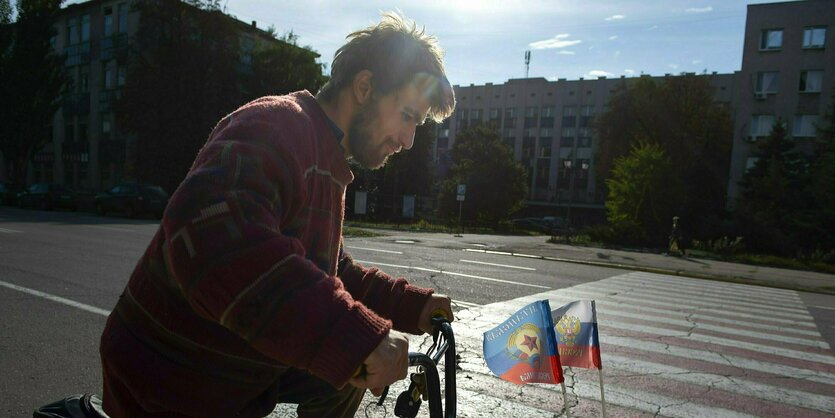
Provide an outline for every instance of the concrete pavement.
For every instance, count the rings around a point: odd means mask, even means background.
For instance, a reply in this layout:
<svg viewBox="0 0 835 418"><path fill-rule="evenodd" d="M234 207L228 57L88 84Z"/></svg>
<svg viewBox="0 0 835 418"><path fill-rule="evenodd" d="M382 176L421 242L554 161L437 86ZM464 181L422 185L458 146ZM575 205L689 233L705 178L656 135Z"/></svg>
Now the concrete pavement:
<svg viewBox="0 0 835 418"><path fill-rule="evenodd" d="M509 256L534 257L556 261L576 263L695 278L756 285L822 294L835 294L835 275L815 272L760 266L697 258L688 256L678 257L648 252L630 251L561 244L547 243L547 236L513 236L464 234L460 237L449 234L404 232L400 231L385 231L388 240L418 240L423 244L479 252L505 253Z"/></svg>

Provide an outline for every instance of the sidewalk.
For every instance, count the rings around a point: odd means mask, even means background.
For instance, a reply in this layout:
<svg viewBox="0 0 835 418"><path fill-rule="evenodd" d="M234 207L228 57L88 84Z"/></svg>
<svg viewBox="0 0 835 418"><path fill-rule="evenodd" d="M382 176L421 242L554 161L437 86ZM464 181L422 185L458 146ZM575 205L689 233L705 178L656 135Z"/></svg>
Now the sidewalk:
<svg viewBox="0 0 835 418"><path fill-rule="evenodd" d="M546 236L514 236L465 234L461 237L439 233L418 233L386 230L386 239L418 239L425 245L473 251L486 251L504 253L510 256L530 256L554 261L567 262L697 278L757 285L815 293L835 294L835 275L813 272L751 265L696 258L667 256L662 254L548 243Z"/></svg>

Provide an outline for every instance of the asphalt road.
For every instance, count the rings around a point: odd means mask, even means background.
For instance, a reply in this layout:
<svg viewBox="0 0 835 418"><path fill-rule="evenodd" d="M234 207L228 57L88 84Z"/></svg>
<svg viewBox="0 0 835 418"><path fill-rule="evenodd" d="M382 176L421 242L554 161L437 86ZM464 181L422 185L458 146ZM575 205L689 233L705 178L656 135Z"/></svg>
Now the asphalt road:
<svg viewBox="0 0 835 418"><path fill-rule="evenodd" d="M682 327L701 315L715 315L714 301L737 296L741 301L773 300L783 306L776 309L812 336L816 331L807 321L816 321L822 338L796 342L822 348L824 338L832 345L833 297L771 290L754 286L732 287L738 295L721 291L722 284L692 279L634 275L629 271L478 252L493 241L511 238L478 236L462 240L443 234L395 234L385 237L345 239L347 250L362 264L378 266L393 275L408 277L415 285L431 287L452 297L463 322L475 328L483 316L493 322L522 304L526 297L548 297L557 301L580 298L597 298L612 332L601 335L611 352L603 361L613 363L612 416L640 416L656 407L632 402L634 391L653 402L681 403L653 392L664 389L687 390L704 385L699 381L660 382L630 381L647 368L660 367L645 374L681 376L681 370L725 374L744 369L715 370L704 362L693 365L674 356L693 356L689 351L679 354L661 346L662 360L680 368L644 362L637 370L634 361L656 361L638 341L656 341L660 338L680 338L682 347L701 348L722 342L684 341L698 336L689 331L677 337ZM81 213L28 211L0 206L0 384L0 416L27 417L35 407L77 393L102 392L97 342L107 315L120 294L133 267L158 226L157 221L95 216ZM522 408L531 416L553 416L553 401L548 409L537 403L536 392L518 392L510 387L501 392L518 398L483 397L505 387L484 371L478 352L478 333L467 334L471 329L462 330L462 351L473 357L465 358L464 370L468 375L459 398L462 410L497 400L504 407ZM819 403L814 411L835 411L831 400L822 396L835 386L835 363L828 360L832 349L814 348L812 367L824 367L819 382L807 384ZM735 353L742 358L750 355L756 367L766 371L780 360L762 356L757 350L773 350L761 332L746 337L751 351ZM766 411L771 404L756 399L762 386L752 386L751 394L744 392L716 400L724 412L734 404L752 405L747 412ZM752 303L739 313L712 318L706 326L723 333L762 310ZM575 417L591 413L596 390L579 383L569 388L577 396ZM684 410L661 406L661 416L701 416ZM635 300L664 300L643 310L635 310ZM755 323L737 334L768 329L772 325ZM626 388L618 406L618 383ZM479 410L471 409L464 416L481 416ZM805 352L790 364L807 361ZM515 412L495 412L500 416L515 416ZM802 393L787 401L805 400ZM771 384L766 375L758 385ZM797 337L790 332L783 340ZM783 357L796 355L787 350Z"/></svg>

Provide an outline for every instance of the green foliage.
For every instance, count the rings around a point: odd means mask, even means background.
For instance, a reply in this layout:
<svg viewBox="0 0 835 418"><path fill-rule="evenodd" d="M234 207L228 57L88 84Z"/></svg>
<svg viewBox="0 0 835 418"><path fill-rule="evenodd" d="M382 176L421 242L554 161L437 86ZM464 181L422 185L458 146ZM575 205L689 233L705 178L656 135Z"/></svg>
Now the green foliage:
<svg viewBox="0 0 835 418"><path fill-rule="evenodd" d="M521 207L527 192L527 174L523 166L515 161L512 150L501 140L500 135L495 129L480 125L460 132L457 136L452 149L452 165L448 178L442 182L439 195L440 215L449 219L458 219L459 204L456 200L457 184L466 184L466 199L463 203L462 216L464 220L483 225L494 225L501 220L506 219Z"/></svg>
<svg viewBox="0 0 835 418"><path fill-rule="evenodd" d="M61 103L62 97L70 83L64 67L64 58L54 53L50 41L55 32L54 23L61 4L61 0L19 0L17 4L17 21L13 24L3 24L0 29L0 105L3 110L0 114L0 150L7 161L11 181L24 182L27 165L36 152L48 143L53 118ZM8 1L4 1L0 10L0 18L4 22L11 21L11 7Z"/></svg>
<svg viewBox="0 0 835 418"><path fill-rule="evenodd" d="M215 0L190 0L186 2L163 0L142 0L134 3L140 15L140 25L133 41L126 84L116 110L119 129L131 134L135 140L135 162L131 162L136 179L161 185L168 190L174 190L185 176L196 154L205 142L211 129L221 118L252 98L263 95L284 93L305 88L315 90L323 83L320 65L315 63L318 54L256 32L251 35L257 39L251 58L251 68L243 59L241 30L249 30L220 11L220 2ZM257 42L267 42L260 47Z"/></svg>
<svg viewBox="0 0 835 418"><path fill-rule="evenodd" d="M627 155L635 144L642 142L657 144L664 150L672 163L671 179L679 183L682 192L675 211L691 233L708 236L715 232L706 228L724 215L725 200L732 140L732 119L726 107L714 103L713 89L708 76L682 75L657 81L648 77L642 77L620 86L611 97L607 109L595 123L600 141L596 167L598 176L604 183L613 175L612 171L618 158ZM647 231L657 236L658 231ZM669 229L669 218L665 228Z"/></svg>
<svg viewBox="0 0 835 418"><path fill-rule="evenodd" d="M673 165L660 145L652 143L641 143L635 145L629 155L618 158L612 171L612 177L606 181L609 191L609 195L606 204L608 220L613 225L626 230L634 228L644 231L647 238L662 240L670 230L671 220L682 201L682 187L675 173Z"/></svg>
<svg viewBox="0 0 835 418"><path fill-rule="evenodd" d="M785 122L777 119L769 136L760 143L755 154L757 162L745 175L740 183L742 194L737 204L736 213L737 221L752 248L756 251L776 252L784 255L792 255L801 243L798 233L804 230L805 218L808 208L809 200L805 185L808 181L808 164L795 149L795 143L787 136Z"/></svg>
<svg viewBox="0 0 835 418"><path fill-rule="evenodd" d="M298 47L292 33L286 37L273 42L263 43L255 48L252 55L252 73L245 81L248 98L252 99L267 95L280 95L304 89L315 94L327 79L323 74L322 64L318 63L319 54L309 49Z"/></svg>
<svg viewBox="0 0 835 418"><path fill-rule="evenodd" d="M726 258L743 253L746 249L743 237L738 236L732 239L727 236L724 236L718 239L702 241L698 240L693 240L692 247L693 250L709 252Z"/></svg>

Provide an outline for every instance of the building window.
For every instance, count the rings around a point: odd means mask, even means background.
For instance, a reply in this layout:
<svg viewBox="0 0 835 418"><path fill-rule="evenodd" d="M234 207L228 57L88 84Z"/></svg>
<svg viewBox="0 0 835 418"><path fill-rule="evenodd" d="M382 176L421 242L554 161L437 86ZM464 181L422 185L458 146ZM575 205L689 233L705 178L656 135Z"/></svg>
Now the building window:
<svg viewBox="0 0 835 418"><path fill-rule="evenodd" d="M106 6L104 9L104 36L111 36L113 33L113 10L112 6Z"/></svg>
<svg viewBox="0 0 835 418"><path fill-rule="evenodd" d="M576 106L565 106L563 109L563 113L562 126L565 127L576 127L577 111Z"/></svg>
<svg viewBox="0 0 835 418"><path fill-rule="evenodd" d="M81 17L81 41L86 42L90 40L90 14L86 14Z"/></svg>
<svg viewBox="0 0 835 418"><path fill-rule="evenodd" d="M795 137L814 137L816 134L816 130L815 126L817 122L818 116L816 115L795 115L792 134Z"/></svg>
<svg viewBox="0 0 835 418"><path fill-rule="evenodd" d="M449 148L449 139L447 138L439 138L437 142L437 149L441 150L445 150Z"/></svg>
<svg viewBox="0 0 835 418"><path fill-rule="evenodd" d="M440 132L438 134L439 138L448 138L449 136L449 132L450 132L449 128L440 128L438 132Z"/></svg>
<svg viewBox="0 0 835 418"><path fill-rule="evenodd" d="M803 40L803 48L823 48L825 42L826 26L819 26L817 27L808 27L804 29Z"/></svg>
<svg viewBox="0 0 835 418"><path fill-rule="evenodd" d="M78 18L72 17L67 20L67 45L76 45L79 41L79 33Z"/></svg>
<svg viewBox="0 0 835 418"><path fill-rule="evenodd" d="M748 157L746 161L746 172L751 170L751 169L755 167L756 164L759 159L758 157Z"/></svg>
<svg viewBox="0 0 835 418"><path fill-rule="evenodd" d="M779 86L779 72L773 71L766 72L758 72L756 82L756 93L767 93L776 94L778 90Z"/></svg>
<svg viewBox="0 0 835 418"><path fill-rule="evenodd" d="M549 138L549 139L553 137L553 130L552 128L542 127L544 128L540 128L540 137L543 138Z"/></svg>
<svg viewBox="0 0 835 418"><path fill-rule="evenodd" d="M540 138L538 157L541 158L550 158L552 153L552 142L551 138Z"/></svg>
<svg viewBox="0 0 835 418"><path fill-rule="evenodd" d="M753 115L752 117L750 133L750 137L755 138L761 137L765 137L769 135L773 127L774 123L774 115Z"/></svg>
<svg viewBox="0 0 835 418"><path fill-rule="evenodd" d="M802 71L800 74L799 91L806 93L817 93L822 91L822 86L823 70L809 70L807 71Z"/></svg>
<svg viewBox="0 0 835 418"><path fill-rule="evenodd" d="M109 114L102 114L101 117L102 124L101 129L101 139L106 140L112 138L112 131L111 118Z"/></svg>
<svg viewBox="0 0 835 418"><path fill-rule="evenodd" d="M118 33L127 33L128 9L128 3L122 3L118 5Z"/></svg>
<svg viewBox="0 0 835 418"><path fill-rule="evenodd" d="M782 48L782 39L783 29L770 29L761 31L760 50L777 50Z"/></svg>
<svg viewBox="0 0 835 418"><path fill-rule="evenodd" d="M580 127L589 127L594 116L594 105L588 106L580 106Z"/></svg>
<svg viewBox="0 0 835 418"><path fill-rule="evenodd" d="M511 128L515 127L516 112L516 108L507 108L505 109L504 118L504 126L507 128Z"/></svg>

